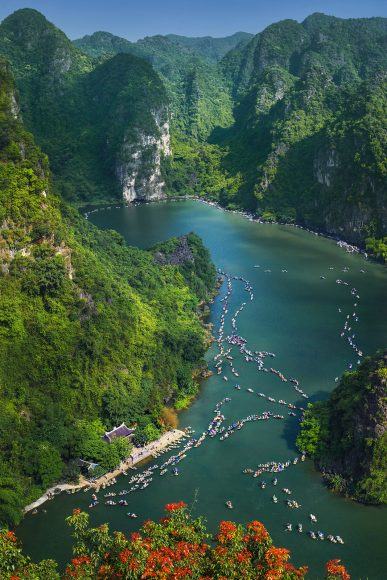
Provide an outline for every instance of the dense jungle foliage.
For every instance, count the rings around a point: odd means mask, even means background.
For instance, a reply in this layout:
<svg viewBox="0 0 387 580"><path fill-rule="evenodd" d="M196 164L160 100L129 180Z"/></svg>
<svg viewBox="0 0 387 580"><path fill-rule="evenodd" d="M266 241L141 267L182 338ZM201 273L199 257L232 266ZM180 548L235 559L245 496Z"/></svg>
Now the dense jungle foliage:
<svg viewBox="0 0 387 580"><path fill-rule="evenodd" d="M386 399L387 377L387 352L384 351L366 359L356 371L345 373L340 383L332 393L328 401L310 404L305 414L297 440L298 447L306 452L313 458L323 474L329 486L336 491L344 493L364 503L379 504L387 503L387 416Z"/></svg>
<svg viewBox="0 0 387 580"><path fill-rule="evenodd" d="M40 495L42 491L62 478L72 480L78 476L74 458L94 459L106 470L115 467L128 452L128 446L120 440L108 446L101 438L105 430L124 421L129 424L137 423L136 443L156 438L165 427L162 408L196 393L197 385L192 377L202 361L206 345L206 334L197 314L198 303L207 298L215 284L215 270L200 239L192 233L183 238L189 252L189 264L156 263L155 251L144 251L128 247L121 236L112 231L99 231L53 193L47 157L40 150L17 116L18 99L9 65L2 59L0 65L0 445L0 521L14 523L20 520L22 507ZM157 252L170 253L175 240L158 247Z"/></svg>
<svg viewBox="0 0 387 580"><path fill-rule="evenodd" d="M271 538L264 525L258 521L253 521L244 526L228 521L220 521L218 532L213 540L207 530L203 518L194 518L190 510L183 501L165 505L166 515L159 522L147 521L138 532L132 533L129 539L122 531L111 534L107 524L94 528L90 528L89 515L76 508L66 521L73 531L73 558L61 575L56 564L52 559L34 563L22 553L13 531L0 530L0 572L3 580L21 579L67 580L71 578L108 580L115 578L130 580L155 578L160 580L173 579L242 579L291 580L304 579L308 574L308 566L296 567L290 563L290 553L287 549L274 546ZM341 561L336 559L326 563L326 580L350 580L350 576Z"/></svg>
<svg viewBox="0 0 387 580"><path fill-rule="evenodd" d="M130 53L147 60L160 75L166 88L169 98L172 117L172 125L177 134L181 133L193 137L199 141L205 140L215 127L228 127L232 122L232 102L224 79L212 58L206 58L204 47L200 50L188 45L188 38L184 42L185 37L161 36L146 37L134 43L106 32L97 32L90 36L86 36L73 42L77 47L88 55L95 57L108 58L115 54L122 53ZM229 37L230 45L235 46L239 37ZM212 39L221 41L227 39Z"/></svg>
<svg viewBox="0 0 387 580"><path fill-rule="evenodd" d="M356 242L364 242L366 237L381 238L386 233L386 120L387 116L386 83L387 58L384 45L386 36L386 20L381 18L344 20L315 13L300 24L290 20L271 25L242 48L233 49L222 60L221 65L237 104L234 111L236 124L219 140L228 146L229 152L224 165L235 174L237 170L243 174L242 186L228 197L230 202L263 213L271 213L274 219L304 223L321 230L344 236Z"/></svg>

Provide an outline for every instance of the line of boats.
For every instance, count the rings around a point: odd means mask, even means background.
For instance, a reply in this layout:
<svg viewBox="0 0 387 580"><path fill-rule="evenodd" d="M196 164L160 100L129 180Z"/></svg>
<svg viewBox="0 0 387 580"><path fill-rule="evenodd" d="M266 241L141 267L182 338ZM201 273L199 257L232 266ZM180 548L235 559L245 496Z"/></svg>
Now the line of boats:
<svg viewBox="0 0 387 580"><path fill-rule="evenodd" d="M331 534L326 535L321 531L315 531L311 530L307 533L309 537L314 540L318 539L319 540L327 540L333 543L345 544L344 543L343 539L338 535L335 536ZM285 531L289 532L293 532L293 524L287 523L285 526ZM298 533L303 533L303 527L302 523L298 523L295 528Z"/></svg>

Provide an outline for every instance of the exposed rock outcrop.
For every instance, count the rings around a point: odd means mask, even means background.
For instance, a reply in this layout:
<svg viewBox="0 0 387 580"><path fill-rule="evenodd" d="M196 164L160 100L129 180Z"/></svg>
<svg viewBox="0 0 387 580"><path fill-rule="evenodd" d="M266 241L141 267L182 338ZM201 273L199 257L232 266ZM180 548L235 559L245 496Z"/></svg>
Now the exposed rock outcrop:
<svg viewBox="0 0 387 580"><path fill-rule="evenodd" d="M150 134L141 129L136 130L136 138L134 142L132 138L124 140L116 169L116 174L122 188L123 200L130 202L137 200L157 200L165 197L164 188L165 184L162 175L161 167L163 158L171 154L170 144L169 123L167 113L165 110L151 113L157 127L155 134Z"/></svg>
<svg viewBox="0 0 387 580"><path fill-rule="evenodd" d="M154 256L155 262L161 265L180 265L184 264L188 262L194 262L194 256L191 249L189 245L187 236L182 236L179 238L177 238L175 246L172 251L168 252L162 251L157 251Z"/></svg>
<svg viewBox="0 0 387 580"><path fill-rule="evenodd" d="M313 164L313 175L320 188L320 194L316 198L316 203L322 217L324 228L327 233L344 238L352 243L361 244L368 235L374 235L376 231L387 231L387 201L383 181L372 172L365 169L360 170L352 161L345 158L345 152L331 147L327 147L318 151Z"/></svg>

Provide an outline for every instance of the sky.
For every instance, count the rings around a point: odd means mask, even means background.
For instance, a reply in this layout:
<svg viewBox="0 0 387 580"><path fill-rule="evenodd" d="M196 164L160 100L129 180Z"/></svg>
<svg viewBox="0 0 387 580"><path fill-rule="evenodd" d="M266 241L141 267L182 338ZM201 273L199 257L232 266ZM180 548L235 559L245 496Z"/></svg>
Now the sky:
<svg viewBox="0 0 387 580"><path fill-rule="evenodd" d="M100 30L104 30L131 40L153 35L173 33L189 36L225 36L241 30L256 33L262 30L271 23L288 18L300 21L313 12L322 12L344 18L352 18L378 16L387 16L387 0L201 0L23 0L0 0L0 20L21 7L35 8L41 12L72 39Z"/></svg>

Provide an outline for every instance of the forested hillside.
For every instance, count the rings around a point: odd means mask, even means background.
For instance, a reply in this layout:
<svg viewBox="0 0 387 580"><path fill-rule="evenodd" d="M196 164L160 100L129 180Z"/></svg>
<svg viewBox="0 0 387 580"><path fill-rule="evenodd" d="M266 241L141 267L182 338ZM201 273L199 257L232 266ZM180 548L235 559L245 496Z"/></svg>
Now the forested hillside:
<svg viewBox="0 0 387 580"><path fill-rule="evenodd" d="M178 43L174 35L146 37L134 43L106 32L97 32L90 36L86 36L73 42L77 47L88 55L95 57L108 58L119 53L127 53L136 55L148 61L160 75L168 93L172 115L172 123L175 131L182 139L182 134L196 139L200 141L206 139L215 127L228 127L232 122L232 102L223 77L213 60L205 57L203 50L195 49L192 43L184 42L183 36Z"/></svg>
<svg viewBox="0 0 387 580"><path fill-rule="evenodd" d="M69 201L82 202L116 198L123 199L162 197L164 193L160 166L162 157L169 154L169 120L167 96L161 80L148 63L132 55L119 55L102 63L89 58L78 50L65 35L35 10L27 9L15 12L0 24L0 52L10 61L20 94L21 111L27 127L34 134L38 143L49 156L56 185L62 195Z"/></svg>
<svg viewBox="0 0 387 580"><path fill-rule="evenodd" d="M387 459L387 415L386 398L387 376L387 352L383 351L366 359L356 371L345 373L339 385L332 393L328 401L310 404L301 424L301 430L297 440L299 448L307 451L315 460L329 485L336 491L344 493L366 503L377 504L387 503L386 487Z"/></svg>
<svg viewBox="0 0 387 580"><path fill-rule="evenodd" d="M232 173L241 172L244 182L237 192L228 193L224 202L263 212L266 218L300 222L360 243L368 236L382 237L386 231L387 206L385 189L386 169L385 161L386 143L386 80L387 60L385 48L387 21L381 18L344 20L315 13L300 24L290 19L271 25L249 42L247 46L230 51L220 63L236 102L234 127L219 140L228 147L229 153L224 164Z"/></svg>
<svg viewBox="0 0 387 580"><path fill-rule="evenodd" d="M53 193L48 160L22 125L19 116L19 100L9 65L1 58L0 63L0 405L0 521L14 523L20 519L22 507L59 479L76 477L77 470L72 460L77 457L96 460L104 468L113 468L128 451L122 440L108 446L101 439L104 430L122 422L137 423L136 438L140 442L156 438L165 424L163 417L164 407L196 393L197 386L192 377L201 365L207 338L197 314L198 303L207 298L215 284L215 270L199 238L192 234L151 251L143 251L128 247L117 233L98 231ZM177 265L167 259L180 242L187 248L186 258ZM167 256L163 264L159 254Z"/></svg>
<svg viewBox="0 0 387 580"><path fill-rule="evenodd" d="M241 47L246 44L254 36L253 34L240 31L226 37L213 37L209 36L199 37L189 37L173 34L168 34L167 38L180 45L189 48L209 62L214 63L218 62L231 50L237 46Z"/></svg>

